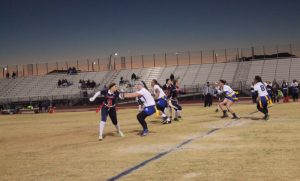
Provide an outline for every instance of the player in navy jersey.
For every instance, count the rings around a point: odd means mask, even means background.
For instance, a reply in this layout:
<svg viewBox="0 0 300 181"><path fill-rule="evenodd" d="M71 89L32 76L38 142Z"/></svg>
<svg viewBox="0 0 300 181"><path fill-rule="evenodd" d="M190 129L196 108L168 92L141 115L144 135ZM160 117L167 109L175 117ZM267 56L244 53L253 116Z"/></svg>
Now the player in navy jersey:
<svg viewBox="0 0 300 181"><path fill-rule="evenodd" d="M94 96L90 98L90 101L93 102L98 96L102 95L104 96L104 100L101 106L100 105L101 113L101 120L99 126L99 139L100 141L103 140L103 135L105 124L106 124L107 116L109 116L112 122L116 128L118 133L122 138L124 135L121 130L117 119L116 106L117 101L119 96L119 92L117 91L117 87L115 83L111 83L108 88L108 89L96 92Z"/></svg>
<svg viewBox="0 0 300 181"><path fill-rule="evenodd" d="M167 96L169 100L169 106L172 110L172 107L175 111L174 121L178 121L178 118L181 118L181 114L182 108L179 104L177 99L178 95L178 92L176 86L175 86L173 81L172 80L168 80L168 85L167 89L168 91L168 96ZM172 114L169 115L172 116Z"/></svg>

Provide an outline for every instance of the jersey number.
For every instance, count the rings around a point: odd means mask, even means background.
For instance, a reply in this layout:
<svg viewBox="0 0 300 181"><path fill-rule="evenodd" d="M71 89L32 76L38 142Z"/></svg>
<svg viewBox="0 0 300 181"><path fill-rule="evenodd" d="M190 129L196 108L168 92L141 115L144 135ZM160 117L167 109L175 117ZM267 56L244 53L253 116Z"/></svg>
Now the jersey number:
<svg viewBox="0 0 300 181"><path fill-rule="evenodd" d="M260 86L261 90L261 91L265 91L265 86L263 85Z"/></svg>

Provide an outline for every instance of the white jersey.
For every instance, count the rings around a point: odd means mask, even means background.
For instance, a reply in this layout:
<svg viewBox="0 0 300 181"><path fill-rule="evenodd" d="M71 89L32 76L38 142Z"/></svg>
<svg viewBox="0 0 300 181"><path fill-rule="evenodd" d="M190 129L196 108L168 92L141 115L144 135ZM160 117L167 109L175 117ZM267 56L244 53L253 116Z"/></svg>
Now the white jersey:
<svg viewBox="0 0 300 181"><path fill-rule="evenodd" d="M231 97L235 95L235 93L232 89L232 88L227 85L224 85L222 90L218 90L218 93L225 93L226 98L227 97Z"/></svg>
<svg viewBox="0 0 300 181"><path fill-rule="evenodd" d="M259 82L254 85L254 90L259 93L258 94L259 97L266 96L268 95L268 93L266 89L266 84L262 83L263 82Z"/></svg>
<svg viewBox="0 0 300 181"><path fill-rule="evenodd" d="M291 85L291 87L298 87L298 82L292 82Z"/></svg>
<svg viewBox="0 0 300 181"><path fill-rule="evenodd" d="M153 89L155 90L153 91L154 93L158 98L158 99L163 98L166 96L164 92L160 87L159 85L154 85ZM156 90L159 90L159 95L157 95Z"/></svg>
<svg viewBox="0 0 300 181"><path fill-rule="evenodd" d="M141 95L141 99L143 102L145 107L152 106L156 105L155 104L155 101L151 94L147 89L143 88L140 90L136 92Z"/></svg>

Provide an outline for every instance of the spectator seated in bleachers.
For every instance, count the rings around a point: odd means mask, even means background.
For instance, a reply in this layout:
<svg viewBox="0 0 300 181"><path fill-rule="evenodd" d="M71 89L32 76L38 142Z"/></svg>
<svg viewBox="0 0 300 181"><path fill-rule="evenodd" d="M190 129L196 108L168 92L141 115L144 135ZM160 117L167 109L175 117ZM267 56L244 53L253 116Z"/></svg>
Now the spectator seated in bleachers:
<svg viewBox="0 0 300 181"><path fill-rule="evenodd" d="M14 79L18 76L17 75L14 71L12 74L12 78Z"/></svg>
<svg viewBox="0 0 300 181"><path fill-rule="evenodd" d="M134 72L131 76L131 80L133 81L137 80L137 77L135 73Z"/></svg>
<svg viewBox="0 0 300 181"><path fill-rule="evenodd" d="M77 71L75 67L71 67L73 68L69 67L67 73L69 75L73 75L77 74Z"/></svg>
<svg viewBox="0 0 300 181"><path fill-rule="evenodd" d="M73 84L66 79L61 79L63 80L58 80L58 83L57 84L59 88L67 87Z"/></svg>
<svg viewBox="0 0 300 181"><path fill-rule="evenodd" d="M120 77L119 85L125 84L124 83L123 77Z"/></svg>
<svg viewBox="0 0 300 181"><path fill-rule="evenodd" d="M94 80L90 81L91 80L84 81L86 80L81 80L79 81L80 87L79 85L80 89L93 89L97 86L95 81Z"/></svg>

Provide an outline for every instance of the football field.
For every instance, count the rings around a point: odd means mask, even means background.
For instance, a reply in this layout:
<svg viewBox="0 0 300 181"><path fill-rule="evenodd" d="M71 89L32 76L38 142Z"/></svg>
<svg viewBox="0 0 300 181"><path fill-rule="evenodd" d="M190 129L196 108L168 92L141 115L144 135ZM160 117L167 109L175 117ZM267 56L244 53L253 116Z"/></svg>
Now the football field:
<svg viewBox="0 0 300 181"><path fill-rule="evenodd" d="M119 137L109 118L105 128L105 137L103 141L98 141L98 131L99 115L94 112L69 112L49 114L29 114L0 116L0 180L49 180L53 181L58 180L64 181L69 180L95 180L99 181L111 179L128 180L241 180L300 180L300 103L276 104L270 108L270 117L269 121L262 120L263 115L256 112L256 105L237 103L232 107L242 119L234 120L229 118L221 119L221 113L215 113L216 106L205 108L201 105L183 105L182 120L166 125L161 125L160 119L154 116L146 118L150 132L148 136L144 137L137 136L141 128L136 118L137 109L124 109L118 110L118 119L125 137Z"/></svg>

